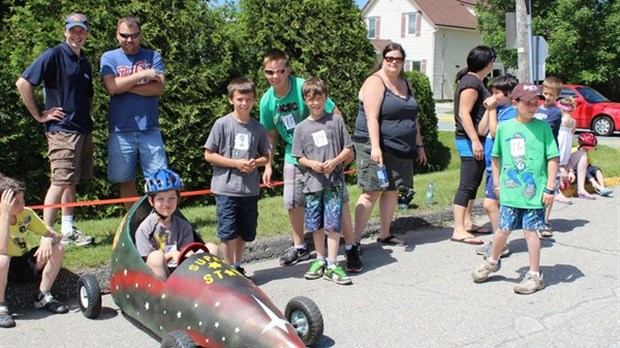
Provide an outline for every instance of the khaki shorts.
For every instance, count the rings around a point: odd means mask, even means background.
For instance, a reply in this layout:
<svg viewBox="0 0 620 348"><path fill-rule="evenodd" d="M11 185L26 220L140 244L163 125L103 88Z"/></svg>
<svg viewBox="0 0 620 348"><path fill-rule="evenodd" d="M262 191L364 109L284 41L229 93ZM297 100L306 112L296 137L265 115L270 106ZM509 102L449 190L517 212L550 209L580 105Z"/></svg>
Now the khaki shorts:
<svg viewBox="0 0 620 348"><path fill-rule="evenodd" d="M48 142L48 157L50 162L51 172L51 182L55 185L65 185L70 184L77 185L81 179L92 177L93 173L93 145L91 133L83 134L60 132L48 132L46 135Z"/></svg>

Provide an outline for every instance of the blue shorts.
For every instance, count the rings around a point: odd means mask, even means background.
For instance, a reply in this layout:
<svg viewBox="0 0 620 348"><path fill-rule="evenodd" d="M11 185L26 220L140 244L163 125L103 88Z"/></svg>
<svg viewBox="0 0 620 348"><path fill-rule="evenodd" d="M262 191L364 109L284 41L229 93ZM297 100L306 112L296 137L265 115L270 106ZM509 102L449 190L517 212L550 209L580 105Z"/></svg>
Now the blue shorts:
<svg viewBox="0 0 620 348"><path fill-rule="evenodd" d="M160 131L154 131L118 132L110 132L108 142L108 179L113 182L123 182L134 181L136 177L138 160L144 176L144 178L160 169L167 169L167 159L163 142Z"/></svg>
<svg viewBox="0 0 620 348"><path fill-rule="evenodd" d="M341 232L342 203L343 203L343 187L337 187L322 190L322 191L306 194L306 198L305 221L306 231L315 231L323 229L329 232Z"/></svg>
<svg viewBox="0 0 620 348"><path fill-rule="evenodd" d="M254 240L256 236L256 232L258 215L258 204L259 196L241 197L236 197L221 195L215 195L216 199L217 233L217 237L223 240L232 240L239 237L246 242L250 242Z"/></svg>
<svg viewBox="0 0 620 348"><path fill-rule="evenodd" d="M470 139L460 138L455 138L455 147L460 157L474 157L472 149L472 143Z"/></svg>
<svg viewBox="0 0 620 348"><path fill-rule="evenodd" d="M498 197L494 194L493 187L494 184L493 179L492 171L485 170L485 174L486 178L485 193L485 198L496 200L498 200Z"/></svg>
<svg viewBox="0 0 620 348"><path fill-rule="evenodd" d="M522 229L525 230L535 231L545 227L545 208L533 209L514 208L501 205L500 207L499 222L499 230L510 231Z"/></svg>

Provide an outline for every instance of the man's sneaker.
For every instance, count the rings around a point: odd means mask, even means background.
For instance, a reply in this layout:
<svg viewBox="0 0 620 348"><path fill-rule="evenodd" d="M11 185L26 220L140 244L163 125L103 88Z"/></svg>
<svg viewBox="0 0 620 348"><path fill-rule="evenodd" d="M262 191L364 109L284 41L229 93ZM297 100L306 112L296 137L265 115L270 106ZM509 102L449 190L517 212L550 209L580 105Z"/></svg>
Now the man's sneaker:
<svg viewBox="0 0 620 348"><path fill-rule="evenodd" d="M492 244L490 241L489 244L485 244L485 245L476 249L476 254L483 256L484 260L491 257L492 249ZM500 253L500 258L503 258L509 255L510 251L507 247L507 245L504 245Z"/></svg>
<svg viewBox="0 0 620 348"><path fill-rule="evenodd" d="M363 268L362 262L360 256L358 244L354 244L350 250L345 250L346 256L346 272L357 273L362 272Z"/></svg>
<svg viewBox="0 0 620 348"><path fill-rule="evenodd" d="M0 305L0 328L11 328L16 326L16 324L10 313L9 308L5 305Z"/></svg>
<svg viewBox="0 0 620 348"><path fill-rule="evenodd" d="M84 234L80 231L73 225L73 230L70 235L64 235L61 241L62 245L67 246L73 244L77 246L85 246L93 244L94 240L93 236L88 236Z"/></svg>
<svg viewBox="0 0 620 348"><path fill-rule="evenodd" d="M38 309L44 309L48 311L53 313L60 314L67 313L69 310L67 306L60 302L55 299L52 294L48 292L39 300L35 300L34 307Z"/></svg>
<svg viewBox="0 0 620 348"><path fill-rule="evenodd" d="M545 287L542 272L539 277L529 272L528 271L522 282L517 285L513 288L514 292L520 294L531 294L539 290L541 290Z"/></svg>
<svg viewBox="0 0 620 348"><path fill-rule="evenodd" d="M341 285L347 285L352 284L352 280L348 276L343 268L339 265L335 267L329 268L324 272L323 277L324 279L329 280Z"/></svg>
<svg viewBox="0 0 620 348"><path fill-rule="evenodd" d="M284 266L293 265L301 261L308 260L310 257L310 251L308 247L304 249L298 249L293 246L287 251L285 255L280 258L280 265Z"/></svg>
<svg viewBox="0 0 620 348"><path fill-rule="evenodd" d="M476 268L472 273L472 278L475 283L480 283L486 281L491 273L499 271L501 267L501 260L498 260L497 264L492 264L489 259L486 259L483 264Z"/></svg>
<svg viewBox="0 0 620 348"><path fill-rule="evenodd" d="M310 280L318 279L319 278L323 276L326 266L326 262L324 261L314 261L311 265L308 271L304 274L304 278Z"/></svg>

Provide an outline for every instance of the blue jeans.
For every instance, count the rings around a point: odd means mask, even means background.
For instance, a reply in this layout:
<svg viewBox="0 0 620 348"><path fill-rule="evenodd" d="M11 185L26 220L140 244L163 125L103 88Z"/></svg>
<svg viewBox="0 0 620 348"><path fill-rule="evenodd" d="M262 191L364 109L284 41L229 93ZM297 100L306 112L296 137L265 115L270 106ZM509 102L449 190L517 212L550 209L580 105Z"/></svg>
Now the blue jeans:
<svg viewBox="0 0 620 348"><path fill-rule="evenodd" d="M137 171L138 160L144 176L144 178L160 169L167 169L167 159L161 134L159 130L153 131L115 132L109 133L108 146L108 179L113 182L126 182L135 180Z"/></svg>

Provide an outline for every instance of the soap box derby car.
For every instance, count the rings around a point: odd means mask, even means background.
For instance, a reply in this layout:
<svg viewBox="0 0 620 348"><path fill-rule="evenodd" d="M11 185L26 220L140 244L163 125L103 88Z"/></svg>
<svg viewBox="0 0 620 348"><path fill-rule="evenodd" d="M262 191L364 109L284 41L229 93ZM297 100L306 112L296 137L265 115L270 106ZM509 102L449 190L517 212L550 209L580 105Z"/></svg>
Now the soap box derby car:
<svg viewBox="0 0 620 348"><path fill-rule="evenodd" d="M203 243L192 243L182 250L178 260L178 266L165 282L157 279L136 250L134 236L136 229L152 210L145 196L134 204L117 231L112 251L110 290L114 301L123 312L162 339L161 347L304 347L316 344L323 334L323 319L318 307L307 297L296 297L289 301L283 314L259 287L216 256L209 253ZM96 318L101 310L101 291L96 279L92 274L84 274L78 281L78 297L80 308L87 318ZM187 257L188 251L196 251L200 249L205 252L196 252ZM195 240L201 241L199 234L195 233ZM174 213L183 217L178 210Z"/></svg>

